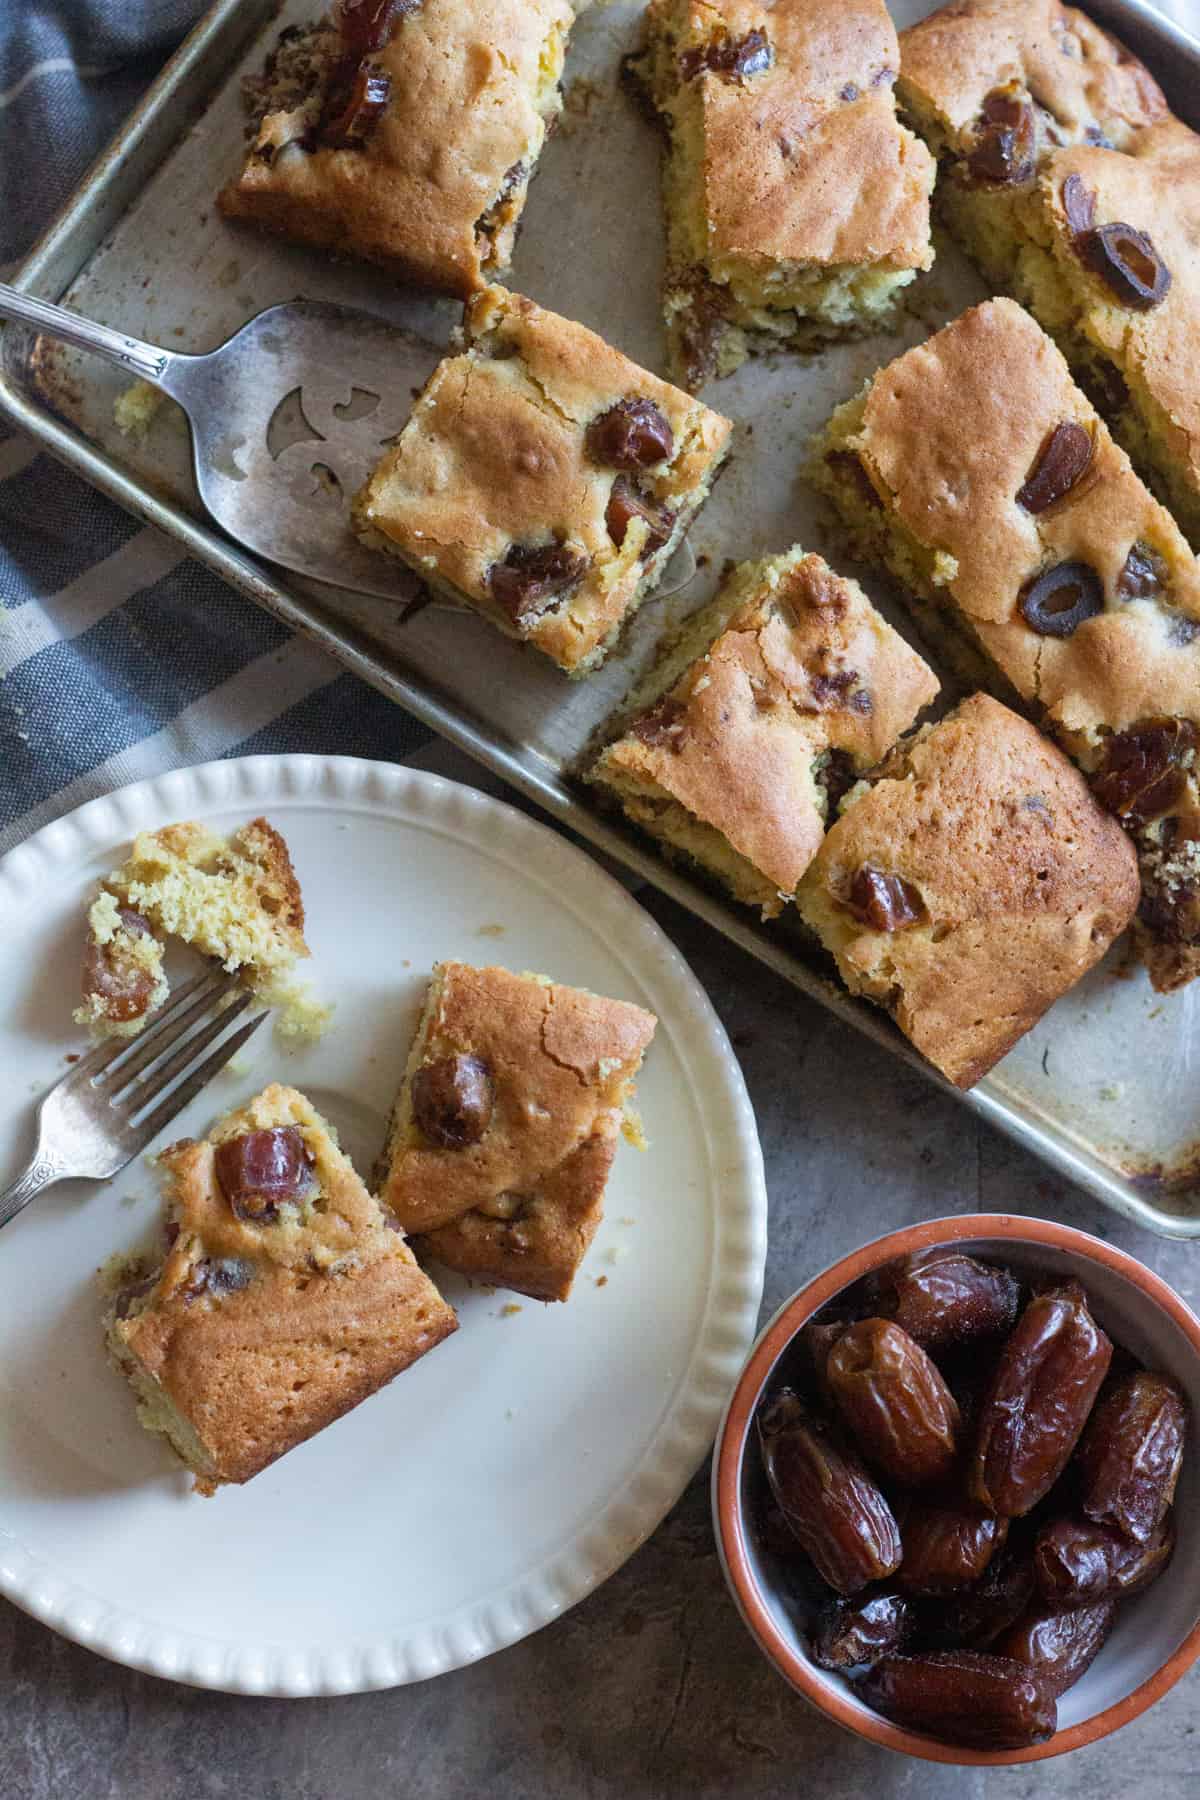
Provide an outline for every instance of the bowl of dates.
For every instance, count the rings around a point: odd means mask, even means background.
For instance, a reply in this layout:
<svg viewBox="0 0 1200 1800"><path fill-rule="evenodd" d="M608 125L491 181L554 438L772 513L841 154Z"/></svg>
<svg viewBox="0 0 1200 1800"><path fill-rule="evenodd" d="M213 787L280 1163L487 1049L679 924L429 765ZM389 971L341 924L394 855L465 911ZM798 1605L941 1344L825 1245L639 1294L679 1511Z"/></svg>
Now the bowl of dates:
<svg viewBox="0 0 1200 1800"><path fill-rule="evenodd" d="M1057 1223L1007 1215L971 1215L923 1223L888 1235L845 1258L788 1300L761 1334L732 1397L713 1456L713 1509L718 1544L731 1594L758 1645L795 1689L835 1722L880 1746L932 1760L973 1765L1038 1760L1096 1741L1136 1717L1178 1680L1200 1653L1200 1458L1191 1439L1200 1403L1200 1320L1152 1271L1113 1246Z"/></svg>

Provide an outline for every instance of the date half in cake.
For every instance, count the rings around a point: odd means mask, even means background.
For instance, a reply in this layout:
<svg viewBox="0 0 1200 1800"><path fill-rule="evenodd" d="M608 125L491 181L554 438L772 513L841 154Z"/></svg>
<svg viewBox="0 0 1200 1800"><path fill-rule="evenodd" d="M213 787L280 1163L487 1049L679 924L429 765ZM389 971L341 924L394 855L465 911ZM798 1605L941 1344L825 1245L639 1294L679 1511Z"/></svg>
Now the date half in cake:
<svg viewBox="0 0 1200 1800"><path fill-rule="evenodd" d="M664 300L670 366L677 379L694 390L711 376L728 374L755 348L813 349L833 339L879 328L892 317L899 292L932 262L928 213L935 166L924 145L896 120L892 88L899 65L898 38L881 0L650 0L644 48L628 65L630 77L657 110L669 135L664 194L668 245Z"/></svg>
<svg viewBox="0 0 1200 1800"><path fill-rule="evenodd" d="M730 422L629 360L590 331L497 286L468 303L462 348L435 369L396 445L387 452L354 503L355 527L366 544L399 555L437 593L481 613L507 635L534 645L570 675L585 675L602 661L622 626L654 586L707 494L728 447Z"/></svg>
<svg viewBox="0 0 1200 1800"><path fill-rule="evenodd" d="M564 1300L602 1218L604 1190L622 1131L640 1142L640 1126L631 1111L634 1081L655 1029L655 1017L640 1007L548 981L545 977L449 962L436 965L391 1125L383 1160L380 1200L412 1236L417 1252L477 1281L515 1290L543 1301Z"/></svg>
<svg viewBox="0 0 1200 1800"><path fill-rule="evenodd" d="M175 939L220 962L230 972L241 971L244 981L271 1004L278 1000L302 1010L304 997L282 985L297 959L308 958L301 893L284 838L262 817L226 836L193 820L138 834L128 860L103 880L89 911L83 974L83 1001L73 1016L99 1036L134 1036L167 998L169 988L162 968L166 939Z"/></svg>
<svg viewBox="0 0 1200 1800"><path fill-rule="evenodd" d="M1138 896L1137 859L1121 828L1095 802L1082 776L1034 726L988 696L973 695L948 716L900 745L869 780L853 790L799 887L799 912L834 957L848 988L885 1006L916 1047L958 1087L970 1087L1101 957L1133 916Z"/></svg>
<svg viewBox="0 0 1200 1800"><path fill-rule="evenodd" d="M1151 75L1131 54L1078 11L1051 0L966 0L937 12L902 35L898 97L940 161L937 208L993 286L1025 302L1063 349L1075 373L1145 477L1153 481L1195 546L1200 547L1200 386L1193 374L1200 347L1200 138L1173 116Z"/></svg>
<svg viewBox="0 0 1200 1800"><path fill-rule="evenodd" d="M274 1084L244 1107L228 1115L202 1141L183 1140L161 1154L168 1209L166 1254L159 1268L128 1267L115 1294L107 1330L110 1353L134 1388L142 1424L165 1437L193 1473L200 1492L247 1480L383 1386L457 1328L455 1316L338 1147L332 1131L301 1093Z"/></svg>
<svg viewBox="0 0 1200 1800"><path fill-rule="evenodd" d="M630 818L653 836L715 874L738 898L772 916L782 909L814 854L840 795L883 756L939 690L929 667L882 618L857 584L836 574L820 557L796 547L783 555L737 566L670 656L658 679L659 697L599 759L589 778L615 795Z"/></svg>
<svg viewBox="0 0 1200 1800"><path fill-rule="evenodd" d="M1171 517L1144 486L1080 389L1052 341L1020 306L1003 298L977 307L878 373L860 396L835 412L812 467L813 480L837 503L857 551L884 561L896 574L922 625L935 640L964 646L1034 710L1088 775L1097 794L1137 839L1144 887L1138 934L1153 984L1162 991L1183 985L1200 971L1200 566Z"/></svg>
<svg viewBox="0 0 1200 1800"><path fill-rule="evenodd" d="M568 32L583 5L563 0L341 0L326 17L309 27L285 29L260 78L247 83L251 141L242 173L219 194L220 210L296 241L381 263L403 279L464 297L508 265L534 164L563 102L559 83Z"/></svg>

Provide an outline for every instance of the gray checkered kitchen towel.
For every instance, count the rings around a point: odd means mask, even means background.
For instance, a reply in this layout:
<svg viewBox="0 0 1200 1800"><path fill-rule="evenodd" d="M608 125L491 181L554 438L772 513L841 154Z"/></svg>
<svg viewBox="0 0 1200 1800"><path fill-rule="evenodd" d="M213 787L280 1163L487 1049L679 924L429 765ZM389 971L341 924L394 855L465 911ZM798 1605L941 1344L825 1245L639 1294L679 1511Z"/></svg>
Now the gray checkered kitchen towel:
<svg viewBox="0 0 1200 1800"><path fill-rule="evenodd" d="M422 761L481 783L476 766L431 750L428 731L180 552L179 546L129 516L0 422L0 852L84 800L135 779L224 755L303 750ZM202 0L0 0L0 276L12 270L202 10Z"/></svg>

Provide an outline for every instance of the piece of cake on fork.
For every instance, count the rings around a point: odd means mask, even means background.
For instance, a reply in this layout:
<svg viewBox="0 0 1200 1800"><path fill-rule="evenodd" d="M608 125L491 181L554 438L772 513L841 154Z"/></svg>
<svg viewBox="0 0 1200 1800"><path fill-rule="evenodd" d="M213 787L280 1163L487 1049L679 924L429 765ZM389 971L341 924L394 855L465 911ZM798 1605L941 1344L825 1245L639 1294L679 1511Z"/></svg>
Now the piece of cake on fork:
<svg viewBox="0 0 1200 1800"><path fill-rule="evenodd" d="M606 1184L622 1132L640 1142L640 1125L632 1109L634 1081L657 1024L654 1015L635 1005L553 982L542 976L448 962L436 965L397 1100L381 1165L380 1201L412 1236L417 1252L478 1282L505 1287L543 1301L565 1300L602 1218Z"/></svg>
<svg viewBox="0 0 1200 1800"><path fill-rule="evenodd" d="M81 1004L73 1016L99 1036L135 1036L167 998L169 989L162 965L167 941L172 938L219 962L272 1005L280 1000L302 1010L303 998L285 987L295 961L308 957L302 895L285 840L265 818L257 818L227 835L195 820L137 834L129 859L103 879L89 909Z"/></svg>

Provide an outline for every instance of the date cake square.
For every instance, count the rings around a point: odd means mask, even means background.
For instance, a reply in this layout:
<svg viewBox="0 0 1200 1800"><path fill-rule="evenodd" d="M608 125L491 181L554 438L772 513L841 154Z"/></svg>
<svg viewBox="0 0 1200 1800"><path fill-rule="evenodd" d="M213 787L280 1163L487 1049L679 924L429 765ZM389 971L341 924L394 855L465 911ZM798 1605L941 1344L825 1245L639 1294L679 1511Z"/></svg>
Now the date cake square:
<svg viewBox="0 0 1200 1800"><path fill-rule="evenodd" d="M694 391L712 376L726 375L756 349L816 349L831 340L880 329L893 318L902 290L933 261L928 213L935 163L921 142L897 120L892 88L900 63L897 36L881 0L650 0L643 48L627 65L630 77L661 119L668 139L663 191L668 243L664 303L670 369L677 380Z"/></svg>
<svg viewBox="0 0 1200 1800"><path fill-rule="evenodd" d="M1130 921L1139 897L1135 854L1119 825L1095 802L1083 777L1034 726L988 696L976 693L942 721L917 731L850 795L801 883L796 901L803 919L833 956L847 987L885 1007L918 1050L958 1087L969 1088L1099 959Z"/></svg>
<svg viewBox="0 0 1200 1800"><path fill-rule="evenodd" d="M939 690L929 667L883 619L857 584L837 574L822 558L797 546L787 553L735 566L713 602L690 625L657 677L658 697L600 757L589 778L618 799L629 818L668 847L716 875L738 899L774 917L789 899L821 841L840 795L885 754Z"/></svg>
<svg viewBox="0 0 1200 1800"><path fill-rule="evenodd" d="M128 860L104 878L89 909L80 1006L73 1016L98 1036L135 1036L169 996L163 965L166 940L175 939L216 960L272 1003L281 998L296 1005L301 999L281 986L296 961L310 956L304 937L304 909L300 888L284 838L262 817L226 836L201 822L187 821L137 835Z"/></svg>
<svg viewBox="0 0 1200 1800"><path fill-rule="evenodd" d="M343 0L312 26L284 30L260 77L246 84L250 143L242 171L219 194L220 211L300 243L376 262L405 281L465 298L508 265L534 165L562 106L560 78L569 30L585 0Z"/></svg>
<svg viewBox="0 0 1200 1800"><path fill-rule="evenodd" d="M210 1494L221 1484L243 1483L378 1390L456 1329L457 1319L338 1146L333 1132L305 1097L292 1088L272 1084L245 1106L227 1115L201 1140L183 1140L160 1154L168 1208L166 1254L156 1268L129 1262L119 1274L107 1326L109 1352L134 1389L143 1426L164 1436L194 1475L197 1490Z"/></svg>
<svg viewBox="0 0 1200 1800"><path fill-rule="evenodd" d="M641 1144L641 1126L632 1108L635 1078L656 1026L655 1016L635 1005L553 982L542 976L447 961L435 967L391 1123L380 1171L379 1200L412 1236L416 1252L476 1281L514 1290L542 1301L565 1300L602 1218L605 1187L622 1133Z"/></svg>
<svg viewBox="0 0 1200 1800"><path fill-rule="evenodd" d="M989 686L998 680L1042 719L1138 843L1144 888L1137 936L1155 987L1167 991L1196 977L1200 963L1200 566L1172 518L1147 490L1071 375L1061 353L1026 311L1007 298L975 308L880 371L857 398L838 409L818 446L811 476L837 504L853 548L890 566L928 634L968 656Z"/></svg>
<svg viewBox="0 0 1200 1800"><path fill-rule="evenodd" d="M461 348L437 366L396 444L387 451L354 503L355 525L364 543L399 556L438 594L477 611L511 637L532 644L573 677L586 674L602 661L622 626L653 587L707 494L728 447L730 422L631 361L590 331L497 286L467 303Z"/></svg>
<svg viewBox="0 0 1200 1800"><path fill-rule="evenodd" d="M1200 344L1200 137L1172 115L1153 77L1127 50L1081 13L1052 0L963 0L920 22L901 36L900 103L939 159L937 210L994 287L1025 303L1057 341L1078 378L1144 476L1171 507L1192 544L1200 549L1200 388L1192 374Z"/></svg>

